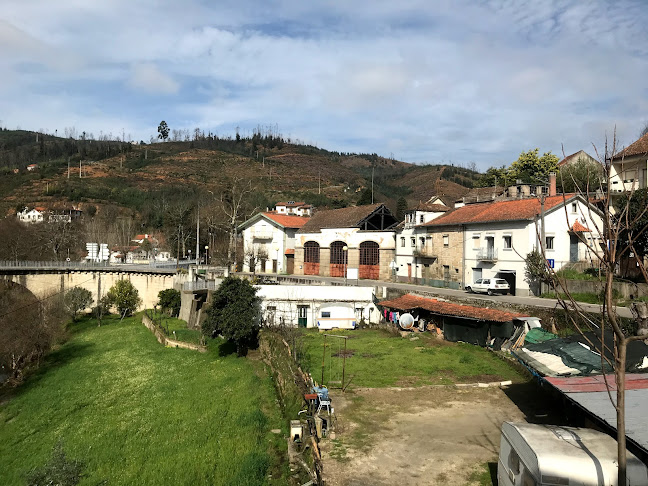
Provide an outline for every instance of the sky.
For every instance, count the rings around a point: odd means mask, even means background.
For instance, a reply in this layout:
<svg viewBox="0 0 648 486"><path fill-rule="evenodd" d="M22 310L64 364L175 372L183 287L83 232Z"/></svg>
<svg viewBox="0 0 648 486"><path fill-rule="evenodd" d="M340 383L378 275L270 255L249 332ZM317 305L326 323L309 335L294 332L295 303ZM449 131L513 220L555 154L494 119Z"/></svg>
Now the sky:
<svg viewBox="0 0 648 486"><path fill-rule="evenodd" d="M200 0L3 0L0 15L0 126L63 134L66 127L74 127L77 133L108 134L148 142L164 119L171 129L195 129L233 136L238 126L244 136L259 126L275 126L284 137L340 152L373 153L415 163L450 163L485 168L510 164L522 152L533 148L568 155L582 149L593 155L616 133L621 147L633 143L648 120L648 7L645 0L627 1L479 1L379 0L367 1L239 0L235 2Z"/></svg>

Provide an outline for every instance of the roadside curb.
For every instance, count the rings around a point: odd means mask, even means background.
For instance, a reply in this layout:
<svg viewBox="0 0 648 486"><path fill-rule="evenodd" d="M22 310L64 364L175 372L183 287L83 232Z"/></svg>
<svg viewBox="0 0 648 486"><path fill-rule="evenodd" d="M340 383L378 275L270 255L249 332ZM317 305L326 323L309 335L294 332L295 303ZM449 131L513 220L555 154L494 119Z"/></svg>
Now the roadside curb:
<svg viewBox="0 0 648 486"><path fill-rule="evenodd" d="M483 388L504 387L514 384L510 379L505 381L488 382L484 383L480 382L474 383L462 384L440 385L424 385L417 387L382 387L378 388L364 387L353 388L352 391L361 391L359 392L378 390L405 391L412 391L424 389L443 388Z"/></svg>

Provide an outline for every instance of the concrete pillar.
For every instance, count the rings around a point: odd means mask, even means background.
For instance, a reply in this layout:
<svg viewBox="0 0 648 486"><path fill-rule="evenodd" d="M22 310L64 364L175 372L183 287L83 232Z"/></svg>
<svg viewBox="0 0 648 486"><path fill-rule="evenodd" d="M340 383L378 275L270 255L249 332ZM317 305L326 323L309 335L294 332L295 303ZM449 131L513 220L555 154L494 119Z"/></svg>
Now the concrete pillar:
<svg viewBox="0 0 648 486"><path fill-rule="evenodd" d="M303 247L301 248L295 248L294 267L294 275L304 275L304 271L303 267L304 263L304 251Z"/></svg>
<svg viewBox="0 0 648 486"><path fill-rule="evenodd" d="M330 276L330 248L320 248L320 267L319 276Z"/></svg>

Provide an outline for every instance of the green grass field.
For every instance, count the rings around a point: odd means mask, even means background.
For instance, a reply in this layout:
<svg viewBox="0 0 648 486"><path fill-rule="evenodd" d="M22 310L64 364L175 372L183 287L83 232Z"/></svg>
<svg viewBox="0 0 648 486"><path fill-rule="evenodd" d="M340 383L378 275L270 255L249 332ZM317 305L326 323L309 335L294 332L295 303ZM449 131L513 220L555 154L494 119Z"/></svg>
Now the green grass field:
<svg viewBox="0 0 648 486"><path fill-rule="evenodd" d="M492 353L480 347L462 343L452 343L433 338L429 333L412 334L405 338L391 333L385 330L368 330L345 331L335 330L329 334L350 336L347 343L346 374L346 382L352 377L352 387L415 386L433 384L448 384L506 380L522 381L523 379L513 368ZM304 367L309 370L317 381L321 381L324 335L315 330L307 330L303 335L305 352ZM341 380L343 358L339 357L344 348L343 340L329 337L327 341L327 348L324 370L324 383ZM410 340L410 337L419 337L415 340Z"/></svg>
<svg viewBox="0 0 648 486"><path fill-rule="evenodd" d="M73 325L69 341L48 356L46 363L21 386L0 397L0 482L3 486L24 484L28 471L46 463L56 442L60 439L68 457L85 461L86 467L82 485L239 485L284 484L287 467L283 462L285 439L269 432L275 427L287 432L276 403L273 386L259 362L224 353L228 345L211 341L208 353L162 347L136 316L120 323L118 318L108 318L100 329L93 321L85 319Z"/></svg>
<svg viewBox="0 0 648 486"><path fill-rule="evenodd" d="M161 322L162 326L168 331L169 338L185 342L196 344L200 344L201 340L201 331L194 329L187 329L187 322L181 319L174 317L170 317L164 313L158 312L157 313L152 310L149 310L150 314L152 315L156 322Z"/></svg>

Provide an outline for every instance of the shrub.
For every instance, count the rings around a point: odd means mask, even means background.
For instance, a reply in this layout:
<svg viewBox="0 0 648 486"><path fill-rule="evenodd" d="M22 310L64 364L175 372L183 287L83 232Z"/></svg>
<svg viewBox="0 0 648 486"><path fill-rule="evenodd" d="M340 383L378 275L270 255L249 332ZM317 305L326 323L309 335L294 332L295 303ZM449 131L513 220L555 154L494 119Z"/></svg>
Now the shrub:
<svg viewBox="0 0 648 486"><path fill-rule="evenodd" d="M54 447L49 461L42 468L33 470L28 476L27 481L28 486L43 486L47 485L66 486L73 486L78 484L82 477L82 473L85 466L84 463L78 460L71 460L67 458L60 439Z"/></svg>
<svg viewBox="0 0 648 486"><path fill-rule="evenodd" d="M106 303L116 307L122 319L133 314L137 309L141 305L142 301L139 297L138 291L129 280L119 280L111 287L106 296L107 298Z"/></svg>
<svg viewBox="0 0 648 486"><path fill-rule="evenodd" d="M181 295L179 291L174 289L167 289L159 292L158 295L158 301L157 305L165 312L169 313L169 315L176 318L179 314L181 306Z"/></svg>
<svg viewBox="0 0 648 486"><path fill-rule="evenodd" d="M81 287L74 287L64 294L64 303L65 309L70 315L74 321L76 319L78 312L92 305L94 300L90 291Z"/></svg>

